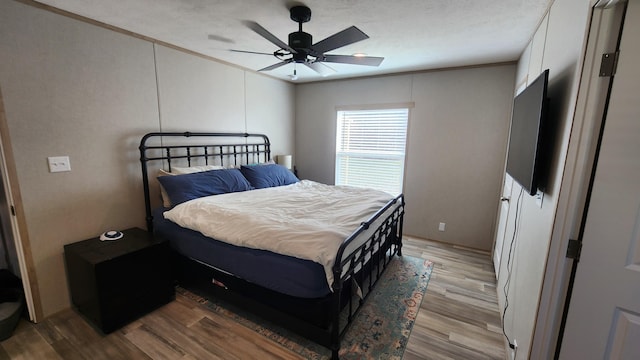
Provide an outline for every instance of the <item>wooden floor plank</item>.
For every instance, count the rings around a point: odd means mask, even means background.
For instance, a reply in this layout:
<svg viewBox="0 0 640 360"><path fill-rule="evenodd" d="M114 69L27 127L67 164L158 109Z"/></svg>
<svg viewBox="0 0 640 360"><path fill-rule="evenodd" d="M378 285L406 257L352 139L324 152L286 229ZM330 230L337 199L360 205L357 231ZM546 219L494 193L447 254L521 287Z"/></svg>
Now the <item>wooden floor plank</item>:
<svg viewBox="0 0 640 360"><path fill-rule="evenodd" d="M188 353L172 341L159 335L156 331L157 330L144 325L134 330L127 333L124 337L144 352L148 356L153 359L164 360L179 359L185 356Z"/></svg>
<svg viewBox="0 0 640 360"><path fill-rule="evenodd" d="M434 261L434 270L424 299L405 352L404 360L419 359L504 359L505 355L502 337L500 314L497 302L496 281L489 253L425 240L405 237L403 252L408 255L420 257Z"/></svg>
<svg viewBox="0 0 640 360"><path fill-rule="evenodd" d="M0 359L183 359L285 359L298 360L300 356L246 327L186 297L178 295L174 301L108 335L103 334L71 308L35 324L22 320L12 337L0 343ZM505 359L504 345L496 292L496 282L490 255L485 252L405 236L403 254L431 260L434 264L434 269L404 354L404 360L431 359L440 360L467 359L488 360Z"/></svg>
<svg viewBox="0 0 640 360"><path fill-rule="evenodd" d="M2 342L2 348L10 359L41 359L54 360L63 359L47 342L37 331L31 324L21 320L12 337Z"/></svg>

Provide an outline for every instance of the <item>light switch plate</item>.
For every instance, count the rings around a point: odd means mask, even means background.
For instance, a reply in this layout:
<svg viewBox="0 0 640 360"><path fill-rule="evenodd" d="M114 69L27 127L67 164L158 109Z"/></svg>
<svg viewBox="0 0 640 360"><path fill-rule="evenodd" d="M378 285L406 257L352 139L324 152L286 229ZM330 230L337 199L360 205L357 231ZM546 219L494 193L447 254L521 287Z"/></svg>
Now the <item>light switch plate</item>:
<svg viewBox="0 0 640 360"><path fill-rule="evenodd" d="M69 156L57 156L55 157L48 157L48 160L49 170L51 173L56 172L62 172L71 171Z"/></svg>

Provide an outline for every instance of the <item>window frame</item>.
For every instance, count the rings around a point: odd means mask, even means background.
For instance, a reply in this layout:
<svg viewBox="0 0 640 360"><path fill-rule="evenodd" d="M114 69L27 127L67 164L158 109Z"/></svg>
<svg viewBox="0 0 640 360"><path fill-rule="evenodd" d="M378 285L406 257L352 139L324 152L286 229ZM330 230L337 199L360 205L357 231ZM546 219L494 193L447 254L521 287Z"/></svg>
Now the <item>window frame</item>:
<svg viewBox="0 0 640 360"><path fill-rule="evenodd" d="M409 128L411 113L413 107L413 103L402 103L400 104L392 104L340 107L336 108L335 118L336 134L335 132L334 175L334 184L339 185L347 185L372 187L367 185L348 183L344 183L344 180L341 165L345 159L353 159L357 161L359 159L374 159L396 161L396 164L389 164L399 168L396 174L400 179L394 183L397 188L392 189L386 185L390 183L382 183L382 186L372 186L375 188L392 193L394 196L402 193L404 189L406 160L409 136ZM383 112L397 110L406 111L406 120L404 124L404 133L403 142L400 153L397 147L389 152L354 151L349 149L342 149L343 142L342 132L345 127L342 122L346 116L340 116L345 112L353 112L352 116L362 115L367 112L373 112L378 111ZM393 176L388 176L384 180L390 180ZM391 130L397 132L397 128Z"/></svg>

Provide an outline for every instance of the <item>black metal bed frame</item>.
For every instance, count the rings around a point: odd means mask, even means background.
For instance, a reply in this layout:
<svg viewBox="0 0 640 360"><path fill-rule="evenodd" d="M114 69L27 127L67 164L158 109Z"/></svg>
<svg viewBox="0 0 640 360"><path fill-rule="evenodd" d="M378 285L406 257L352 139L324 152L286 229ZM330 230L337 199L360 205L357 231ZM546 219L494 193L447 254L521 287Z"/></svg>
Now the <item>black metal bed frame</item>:
<svg viewBox="0 0 640 360"><path fill-rule="evenodd" d="M401 256L403 219L405 202L402 194L390 201L356 229L341 245L336 255L336 260L332 269L334 277L331 294L319 299L305 299L288 296L239 279L177 254L176 261L179 283L186 288L194 288L198 291L207 293L237 305L330 349L333 359L338 359L340 341L393 256ZM262 134L182 132L154 132L143 136L139 146L143 180L147 227L149 231L153 231L153 219L147 162L162 160L170 172L172 160L185 159L190 167L193 160L200 159L206 164L216 162L220 165L227 163L238 165L271 160L271 149L268 137ZM172 143L177 139L192 138L210 138L207 143ZM212 285L212 278L224 279L226 287ZM160 145L146 145L151 138L160 138ZM244 142L220 140L225 138L244 138ZM354 288L361 289L361 294L354 296ZM161 144L166 139L172 139L168 145Z"/></svg>

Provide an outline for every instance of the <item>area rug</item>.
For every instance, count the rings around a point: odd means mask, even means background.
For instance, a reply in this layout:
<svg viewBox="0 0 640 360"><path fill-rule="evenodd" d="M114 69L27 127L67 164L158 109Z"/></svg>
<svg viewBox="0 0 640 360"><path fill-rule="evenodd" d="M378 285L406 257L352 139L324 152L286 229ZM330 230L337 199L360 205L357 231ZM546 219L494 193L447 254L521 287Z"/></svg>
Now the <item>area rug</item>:
<svg viewBox="0 0 640 360"><path fill-rule="evenodd" d="M408 256L396 257L390 261L387 269L370 295L341 342L340 359L401 359L405 349L432 272L433 265L430 261ZM211 310L233 320L308 359L330 359L330 350L324 347L290 332L232 305L213 298L209 299L188 290L178 287L177 292L204 305Z"/></svg>

